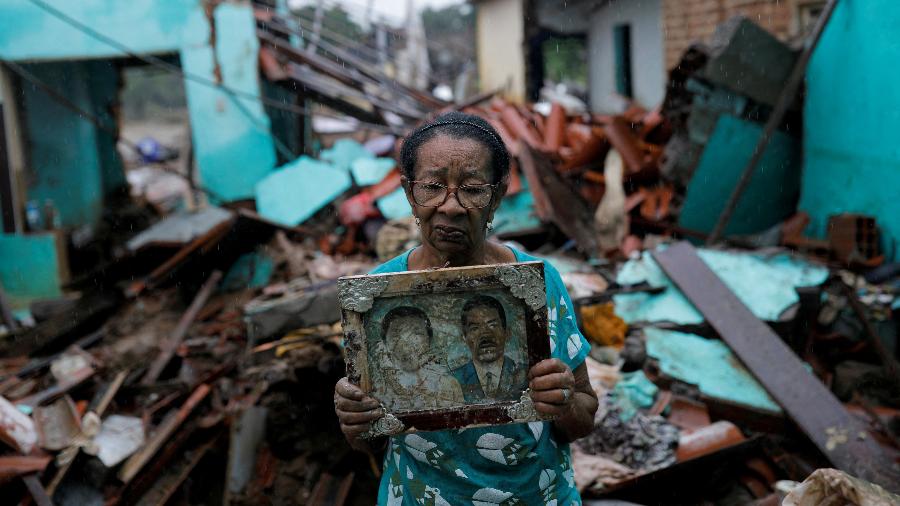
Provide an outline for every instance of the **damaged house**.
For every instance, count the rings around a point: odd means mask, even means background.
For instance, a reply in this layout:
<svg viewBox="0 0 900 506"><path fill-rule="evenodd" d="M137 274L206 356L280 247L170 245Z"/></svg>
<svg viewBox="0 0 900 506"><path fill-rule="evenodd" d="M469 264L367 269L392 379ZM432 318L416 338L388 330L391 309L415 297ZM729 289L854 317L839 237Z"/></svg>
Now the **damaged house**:
<svg viewBox="0 0 900 506"><path fill-rule="evenodd" d="M589 501L626 500L641 504L778 504L786 496L834 487L893 500L900 489L900 266L899 153L894 140L900 92L893 88L900 7L892 1L639 0L554 2L509 0L473 0L480 94L450 103L427 92L419 23L410 15L405 28L374 27L354 41L329 32L282 1L9 0L0 7L0 317L0 496L43 504L370 504L380 476L380 456L353 452L341 436L332 405L333 386L344 373L337 277L362 273L419 243L418 232L400 183L396 157L402 136L418 123L446 110L480 115L496 129L513 158L509 186L495 217L492 236L547 259L559 269L573 300L572 316L594 347L586 363L602 405L592 434L572 445L576 486ZM121 97L135 68L172 76L185 96L176 156L127 134ZM583 96L544 92L546 74L539 47L549 37L577 39L585 48L588 85ZM404 54L412 67L398 73L387 62ZM134 193L135 180L160 191Z"/></svg>

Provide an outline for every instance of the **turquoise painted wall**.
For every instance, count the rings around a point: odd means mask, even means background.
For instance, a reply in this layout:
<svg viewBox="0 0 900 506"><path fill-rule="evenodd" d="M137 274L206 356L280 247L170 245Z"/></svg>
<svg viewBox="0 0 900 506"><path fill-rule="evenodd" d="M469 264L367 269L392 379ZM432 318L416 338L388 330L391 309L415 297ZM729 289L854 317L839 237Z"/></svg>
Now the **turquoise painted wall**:
<svg viewBox="0 0 900 506"><path fill-rule="evenodd" d="M759 124L728 115L721 115L718 120L689 184L683 207L679 216L679 225L686 228L707 233L711 232L733 190L761 135L763 127ZM726 235L750 234L762 231L781 222L795 212L800 181L801 154L799 142L794 137L779 131L774 134L737 206L725 230Z"/></svg>
<svg viewBox="0 0 900 506"><path fill-rule="evenodd" d="M256 26L249 0L220 3L213 11L216 33L214 48L210 40L210 22L201 0L41 0L137 54L179 55L182 71L214 82L220 78L223 85L252 95L239 99L242 107L220 89L185 79L195 157L202 184L224 200L252 198L255 184L277 166L269 121L259 100L260 88ZM27 165L26 200L53 200L65 228L97 224L102 212L104 196L126 182L112 138L34 87L24 82L20 91L22 96ZM29 0L0 0L0 59L22 61L38 79L60 91L79 107L110 121L109 104L118 99L119 76L114 59L125 56L122 50L61 20ZM58 257L23 253L26 247L7 247L12 239L6 238L0 253L0 278L12 297L32 297L35 291L18 281L34 279L40 296L59 292L59 279L45 274L58 268ZM22 241L31 241L30 236L22 236Z"/></svg>
<svg viewBox="0 0 900 506"><path fill-rule="evenodd" d="M260 89L256 27L250 2L220 3L213 12L216 29L215 47L211 46L209 18L200 0L131 0L124 2L109 0L43 0L77 21L139 53L179 54L183 72L217 82L217 68L223 85L259 97ZM54 199L67 227L96 223L102 207L102 196L125 182L113 141L88 122L54 102L41 91L26 85L24 89L28 123L28 154L32 162L28 199ZM27 0L6 0L0 3L0 58L33 62L28 67L44 82L55 86L82 107L110 120L106 105L117 97L118 76L110 62L124 53L107 42L85 34ZM185 78L195 156L202 184L224 201L252 198L255 184L274 169L276 162L269 118L260 101L250 98L234 98L214 87Z"/></svg>
<svg viewBox="0 0 900 506"><path fill-rule="evenodd" d="M236 97L192 80L185 80L195 155L200 171L202 183L224 200L235 200L253 197L255 184L272 171L276 164L274 143L270 134L270 123L259 100ZM223 3L216 8L214 14L217 34L215 48L210 45L210 28L203 10L191 11L184 47L181 52L181 64L186 71L216 80L215 69L218 63L224 84L233 89L259 96L258 43L252 9L248 4Z"/></svg>
<svg viewBox="0 0 900 506"><path fill-rule="evenodd" d="M60 287L63 281L57 250L57 236L51 233L20 235L0 233L0 283L10 298L12 306L16 309L27 308L29 300L34 299L59 297L61 293Z"/></svg>
<svg viewBox="0 0 900 506"><path fill-rule="evenodd" d="M811 214L812 222L806 233L824 237L828 216L844 212L857 212L875 216L883 230L888 255L893 241L900 245L900 115L900 28L900 3L896 0L846 0L840 2L815 52L808 70L804 125L804 164L799 208Z"/></svg>
<svg viewBox="0 0 900 506"><path fill-rule="evenodd" d="M50 99L42 90L27 85L22 87L24 127L29 160L26 166L26 196L28 200L37 200L42 206L46 199L52 200L60 216L61 224L66 227L97 223L102 211L104 185L101 156L98 150L98 129L64 106ZM28 70L44 83L54 83L54 87L80 108L90 111L94 110L90 85L92 79L88 68L83 62L58 62L28 65Z"/></svg>
<svg viewBox="0 0 900 506"><path fill-rule="evenodd" d="M182 40L188 21L188 13L199 8L201 0L42 0L42 1L139 53L164 53L177 51L182 45ZM0 55L3 59L22 60L43 60L123 57L119 50L82 32L58 19L28 0L3 0L0 4Z"/></svg>

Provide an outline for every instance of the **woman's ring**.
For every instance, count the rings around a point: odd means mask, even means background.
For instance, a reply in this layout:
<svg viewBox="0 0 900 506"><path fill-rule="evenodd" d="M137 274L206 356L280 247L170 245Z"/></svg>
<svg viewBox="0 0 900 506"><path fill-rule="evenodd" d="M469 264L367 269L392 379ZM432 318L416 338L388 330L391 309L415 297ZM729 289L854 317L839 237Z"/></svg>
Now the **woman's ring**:
<svg viewBox="0 0 900 506"><path fill-rule="evenodd" d="M570 396L570 389L566 388L562 388L563 397L564 399L563 404L568 403Z"/></svg>

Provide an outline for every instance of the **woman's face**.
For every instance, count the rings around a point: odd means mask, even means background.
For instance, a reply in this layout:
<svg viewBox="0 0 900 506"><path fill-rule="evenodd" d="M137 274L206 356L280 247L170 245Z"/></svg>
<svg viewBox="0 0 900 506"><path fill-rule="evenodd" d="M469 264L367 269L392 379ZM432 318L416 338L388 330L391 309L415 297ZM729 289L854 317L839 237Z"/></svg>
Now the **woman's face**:
<svg viewBox="0 0 900 506"><path fill-rule="evenodd" d="M461 206L456 195L450 195L440 207L426 207L417 205L411 195L410 182L406 181L404 185L408 199L416 217L420 219L423 242L449 257L471 254L484 243L487 223L491 220L500 200L497 196L503 187L498 187L489 205L479 209L467 209ZM416 165L414 169L414 180L439 183L453 187L471 184L492 184L491 154L488 147L476 140L455 138L439 133L419 147Z"/></svg>

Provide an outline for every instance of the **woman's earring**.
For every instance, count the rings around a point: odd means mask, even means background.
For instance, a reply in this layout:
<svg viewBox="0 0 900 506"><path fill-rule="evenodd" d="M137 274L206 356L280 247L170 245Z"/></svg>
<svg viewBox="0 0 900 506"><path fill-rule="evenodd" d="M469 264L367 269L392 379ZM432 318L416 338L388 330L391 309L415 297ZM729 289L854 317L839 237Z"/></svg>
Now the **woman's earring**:
<svg viewBox="0 0 900 506"><path fill-rule="evenodd" d="M488 222L486 226L487 230L490 231L494 228L493 227L492 222Z"/></svg>
<svg viewBox="0 0 900 506"><path fill-rule="evenodd" d="M421 224L420 219L419 217L415 217L415 222L417 226L420 226Z"/></svg>

